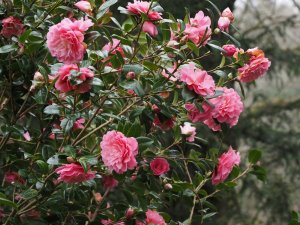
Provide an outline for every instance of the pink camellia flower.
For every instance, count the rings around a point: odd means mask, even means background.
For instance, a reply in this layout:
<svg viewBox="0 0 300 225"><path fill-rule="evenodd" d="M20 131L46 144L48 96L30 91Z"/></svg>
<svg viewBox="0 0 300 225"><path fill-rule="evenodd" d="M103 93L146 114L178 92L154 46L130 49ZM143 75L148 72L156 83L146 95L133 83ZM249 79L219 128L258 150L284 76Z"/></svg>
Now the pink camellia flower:
<svg viewBox="0 0 300 225"><path fill-rule="evenodd" d="M125 56L124 51L122 47L121 48L120 40L113 38L112 39L112 43L110 42L105 45L102 49L104 51L106 51L110 53L111 54L116 54L117 50L124 58Z"/></svg>
<svg viewBox="0 0 300 225"><path fill-rule="evenodd" d="M102 160L109 170L113 170L117 173L121 174L125 172L129 169L133 169L137 166L137 162L135 157L138 153L138 143L136 139L132 137L127 137L122 133L114 130L106 133L103 137L103 139L100 144L102 150L101 151Z"/></svg>
<svg viewBox="0 0 300 225"><path fill-rule="evenodd" d="M16 183L25 184L25 180L16 172L6 172L4 178L5 182L10 183Z"/></svg>
<svg viewBox="0 0 300 225"><path fill-rule="evenodd" d="M251 82L264 75L268 70L271 65L271 63L268 58L266 58L263 51L259 49L255 48L253 49L248 49L246 53L250 55L250 57L249 62L242 67L238 69L238 73L239 73L238 77L241 82Z"/></svg>
<svg viewBox="0 0 300 225"><path fill-rule="evenodd" d="M228 45L223 45L222 47L226 52L226 56L231 57L239 50L234 46L236 45L230 44L226 44Z"/></svg>
<svg viewBox="0 0 300 225"><path fill-rule="evenodd" d="M211 111L212 117L218 121L220 123L227 123L231 127L235 126L237 123L240 115L244 108L243 104L239 95L234 89L230 88L222 87L220 87L216 90L224 91L222 95L212 99L210 99L210 101L214 106L213 110Z"/></svg>
<svg viewBox="0 0 300 225"><path fill-rule="evenodd" d="M193 63L189 63L181 68L179 71L180 75L180 80L186 83L188 88L192 90L198 94L203 95L201 96L212 95L214 92L215 88L215 84L213 79L206 71L196 68L195 64Z"/></svg>
<svg viewBox="0 0 300 225"><path fill-rule="evenodd" d="M27 131L23 133L23 136L25 140L30 141L31 141L31 137L29 132Z"/></svg>
<svg viewBox="0 0 300 225"><path fill-rule="evenodd" d="M153 210L148 209L146 213L146 224L164 225L166 225L166 223L163 217L157 212Z"/></svg>
<svg viewBox="0 0 300 225"><path fill-rule="evenodd" d="M185 121L184 126L180 126L181 132L181 134L185 135L186 136L187 136L186 140L190 142L193 142L195 139L196 132L196 128L191 126L191 123L187 122L186 123Z"/></svg>
<svg viewBox="0 0 300 225"><path fill-rule="evenodd" d="M190 23L185 25L187 26L186 27L184 31L184 34L187 35L187 38L196 44L200 44L205 45L208 41L210 38L212 32L210 27L211 25L211 21L209 17L204 15L205 14L201 11L199 11L195 16L195 17L190 19Z"/></svg>
<svg viewBox="0 0 300 225"><path fill-rule="evenodd" d="M233 22L235 18L234 19L234 15L228 6L222 13L221 15L222 17L226 17L231 21L229 22Z"/></svg>
<svg viewBox="0 0 300 225"><path fill-rule="evenodd" d="M77 8L84 12L89 13L93 12L92 11L92 8L90 2L83 0L81 1L80 1L74 4Z"/></svg>
<svg viewBox="0 0 300 225"><path fill-rule="evenodd" d="M218 28L222 31L228 32L229 31L230 19L226 17L220 17L218 21Z"/></svg>
<svg viewBox="0 0 300 225"><path fill-rule="evenodd" d="M77 183L87 181L95 178L95 174L96 172L89 169L86 173L81 165L76 163L72 163L70 164L66 164L59 167L55 170L56 173L60 175L58 179L58 182L73 183Z"/></svg>
<svg viewBox="0 0 300 225"><path fill-rule="evenodd" d="M168 161L166 159L162 158L158 157L160 158L157 158L153 159L150 163L150 167L154 175L159 176L166 173L170 170L170 167Z"/></svg>
<svg viewBox="0 0 300 225"><path fill-rule="evenodd" d="M66 18L59 23L50 27L47 36L47 45L50 52L52 56L57 58L61 62L68 64L77 63L82 60L84 55L86 51L86 45L84 42L84 32L88 30L93 24L90 19L73 20Z"/></svg>
<svg viewBox="0 0 300 225"><path fill-rule="evenodd" d="M90 90L91 86L90 83L93 77L94 77L94 73L90 70L87 68L80 68L80 70L76 64L71 64L69 65L65 65L59 68L58 75L57 73L58 78L55 84L55 88L61 92L68 92L73 90L78 93L84 93ZM78 84L72 84L71 81L71 74L74 73L78 73L75 78L74 76L72 80Z"/></svg>
<svg viewBox="0 0 300 225"><path fill-rule="evenodd" d="M240 163L240 153L232 149L232 147L230 146L227 152L222 154L218 161L219 161L218 164L217 168L214 171L212 177L212 184L215 185L216 185L222 182L227 179L227 178L231 172L234 166L238 166Z"/></svg>
<svg viewBox="0 0 300 225"><path fill-rule="evenodd" d="M156 26L151 22L147 21L145 21L142 27L142 31L148 33L150 36L155 37L158 35L158 31Z"/></svg>
<svg viewBox="0 0 300 225"><path fill-rule="evenodd" d="M9 38L13 36L20 36L25 30L25 29L24 25L23 25L21 20L16 17L12 16L10 16L2 20L2 29L0 34L4 36L5 38Z"/></svg>
<svg viewBox="0 0 300 225"><path fill-rule="evenodd" d="M126 217L126 219L128 219L132 218L135 213L135 210L132 208L128 208L125 215Z"/></svg>
<svg viewBox="0 0 300 225"><path fill-rule="evenodd" d="M84 124L85 123L85 119L84 118L80 118L78 119L74 122L73 127L72 126L73 131L80 129L83 129L84 127L83 123Z"/></svg>
<svg viewBox="0 0 300 225"><path fill-rule="evenodd" d="M118 182L117 180L113 178L114 177L110 175L108 176L103 176L103 185L105 189L110 189L110 190L118 186Z"/></svg>
<svg viewBox="0 0 300 225"><path fill-rule="evenodd" d="M180 75L178 70L175 72L174 72L177 67L176 63L175 65L174 63L173 68L167 68L162 71L162 74L163 76L171 81L175 82L179 79Z"/></svg>
<svg viewBox="0 0 300 225"><path fill-rule="evenodd" d="M161 13L153 11L150 9L149 11L150 6L150 2L135 0L134 1L133 3L128 3L127 8L127 10L131 13L136 15L147 14L149 20L153 21L162 20Z"/></svg>

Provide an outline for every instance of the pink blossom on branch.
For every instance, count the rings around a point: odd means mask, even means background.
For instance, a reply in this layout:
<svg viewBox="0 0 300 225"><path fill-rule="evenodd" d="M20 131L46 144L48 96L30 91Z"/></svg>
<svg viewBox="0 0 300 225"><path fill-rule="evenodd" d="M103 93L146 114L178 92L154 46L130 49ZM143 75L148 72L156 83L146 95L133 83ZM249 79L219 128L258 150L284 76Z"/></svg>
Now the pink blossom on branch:
<svg viewBox="0 0 300 225"><path fill-rule="evenodd" d="M110 190L118 186L118 181L115 179L114 178L112 175L107 175L109 176L103 176L103 185L105 189L110 189Z"/></svg>
<svg viewBox="0 0 300 225"><path fill-rule="evenodd" d="M226 17L230 20L231 24L233 22L235 18L234 19L234 14L232 12L228 6L225 10L224 9L221 15L222 17Z"/></svg>
<svg viewBox="0 0 300 225"><path fill-rule="evenodd" d="M149 10L151 2L150 4L150 2L135 0L134 1L133 3L128 3L127 8L127 10L131 13L136 15L147 14L149 20L151 21L155 21L160 20L162 19L161 14L161 13L153 11L154 10Z"/></svg>
<svg viewBox="0 0 300 225"><path fill-rule="evenodd" d="M213 79L205 70L197 69L194 63L190 63L180 68L179 72L181 81L186 83L188 88L198 94L204 96L213 94L215 89L215 84Z"/></svg>
<svg viewBox="0 0 300 225"><path fill-rule="evenodd" d="M166 225L166 223L163 217L157 212L153 210L148 209L146 213L146 224L151 224L162 225Z"/></svg>
<svg viewBox="0 0 300 225"><path fill-rule="evenodd" d="M167 160L163 158L157 158L153 159L150 163L150 167L154 175L159 176L166 173L170 170L170 168L169 164Z"/></svg>
<svg viewBox="0 0 300 225"><path fill-rule="evenodd" d="M227 45L223 45L222 47L226 52L226 56L231 57L239 50L234 46L236 45L230 44L225 44Z"/></svg>
<svg viewBox="0 0 300 225"><path fill-rule="evenodd" d="M229 30L230 20L226 17L220 17L218 21L218 28L222 31L228 32Z"/></svg>
<svg viewBox="0 0 300 225"><path fill-rule="evenodd" d="M74 4L77 8L84 12L89 13L93 12L92 11L92 8L90 3L89 1L81 0L83 1L78 1L78 2Z"/></svg>
<svg viewBox="0 0 300 225"><path fill-rule="evenodd" d="M8 183L16 183L25 184L25 180L16 172L6 172L4 176L4 181Z"/></svg>
<svg viewBox="0 0 300 225"><path fill-rule="evenodd" d="M147 21L145 21L142 27L142 31L148 33L150 36L155 37L158 35L158 31L156 26L151 22Z"/></svg>
<svg viewBox="0 0 300 225"><path fill-rule="evenodd" d="M191 123L187 122L186 123L185 121L184 126L180 126L181 132L181 134L185 135L186 137L187 135L186 139L187 141L192 142L194 141L196 133L196 128L191 126Z"/></svg>
<svg viewBox="0 0 300 225"><path fill-rule="evenodd" d="M242 82L251 82L257 79L265 74L268 70L271 65L271 63L268 58L266 58L263 51L257 48L253 48L255 49L250 49L245 52L250 56L249 62L242 67L238 69L238 79Z"/></svg>
<svg viewBox="0 0 300 225"><path fill-rule="evenodd" d="M114 171L117 173L121 174L125 172L129 169L133 169L137 166L137 162L135 158L138 152L138 143L136 139L132 137L128 137L124 136L121 132L115 131L108 131L103 137L103 139L100 144L101 148L101 154L103 162L107 166L109 170Z"/></svg>
<svg viewBox="0 0 300 225"><path fill-rule="evenodd" d="M76 64L72 64L70 65L65 65L59 68L58 75L57 73L58 78L55 84L55 88L61 92L66 92L73 91L73 90L78 93L84 93L90 90L92 78L94 77L94 73L90 70L87 68L80 68L80 70ZM72 79L71 74L72 72L79 73L73 79L73 81L79 84L72 84L71 79Z"/></svg>
<svg viewBox="0 0 300 225"><path fill-rule="evenodd" d="M2 20L2 29L0 34L6 38L9 38L13 36L20 36L25 30L25 28L22 22L19 18L12 16L10 16Z"/></svg>
<svg viewBox="0 0 300 225"><path fill-rule="evenodd" d="M57 60L66 64L78 63L82 60L84 55L86 51L86 45L84 42L84 32L88 30L93 24L90 19L73 20L66 18L59 23L50 27L47 36L47 46L52 56L57 58Z"/></svg>
<svg viewBox="0 0 300 225"><path fill-rule="evenodd" d="M218 165L214 172L213 171L212 180L212 184L215 185L225 181L231 172L234 166L238 166L240 163L240 153L232 149L232 147L230 146L227 152L222 154L218 161Z"/></svg>
<svg viewBox="0 0 300 225"><path fill-rule="evenodd" d="M86 173L83 168L80 164L74 163L70 163L72 164L66 164L59 167L54 171L58 174L59 174L58 182L59 181L60 182L61 181L67 183L78 183L90 180L95 178L95 171L91 171L90 168Z"/></svg>
<svg viewBox="0 0 300 225"><path fill-rule="evenodd" d="M199 11L195 16L195 17L190 19L190 23L188 24L186 24L186 29L185 27L184 33L188 39L194 43L194 44L198 44L202 43L202 45L205 45L208 41L210 38L212 32L211 29L211 20L207 15L206 17L202 11Z"/></svg>

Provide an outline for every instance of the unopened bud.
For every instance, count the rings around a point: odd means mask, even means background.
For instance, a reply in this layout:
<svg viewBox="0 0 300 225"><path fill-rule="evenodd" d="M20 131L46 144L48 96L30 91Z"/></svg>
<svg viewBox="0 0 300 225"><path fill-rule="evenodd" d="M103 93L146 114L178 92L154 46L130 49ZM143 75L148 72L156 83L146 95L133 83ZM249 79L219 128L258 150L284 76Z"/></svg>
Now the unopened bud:
<svg viewBox="0 0 300 225"><path fill-rule="evenodd" d="M126 212L126 219L128 219L132 218L135 212L134 209L130 208L128 208L128 210Z"/></svg>
<svg viewBox="0 0 300 225"><path fill-rule="evenodd" d="M133 80L135 77L135 73L131 71L132 72L128 72L126 75L126 79L129 80Z"/></svg>
<svg viewBox="0 0 300 225"><path fill-rule="evenodd" d="M214 34L218 34L222 31L218 28L217 28L214 30Z"/></svg>
<svg viewBox="0 0 300 225"><path fill-rule="evenodd" d="M68 158L67 156L67 161L70 163L75 163L76 161L75 162L74 158L69 156Z"/></svg>
<svg viewBox="0 0 300 225"><path fill-rule="evenodd" d="M33 79L36 81L44 81L44 79L43 75L39 72L37 72L39 71L35 72Z"/></svg>
<svg viewBox="0 0 300 225"><path fill-rule="evenodd" d="M229 79L232 79L233 78L233 74L231 73L229 73L228 76Z"/></svg>
<svg viewBox="0 0 300 225"><path fill-rule="evenodd" d="M98 204L102 202L103 198L101 194L97 192L93 194L95 195L94 196L95 200Z"/></svg>
<svg viewBox="0 0 300 225"><path fill-rule="evenodd" d="M171 190L173 188L171 184L169 183L168 183L164 185L164 189L167 190Z"/></svg>

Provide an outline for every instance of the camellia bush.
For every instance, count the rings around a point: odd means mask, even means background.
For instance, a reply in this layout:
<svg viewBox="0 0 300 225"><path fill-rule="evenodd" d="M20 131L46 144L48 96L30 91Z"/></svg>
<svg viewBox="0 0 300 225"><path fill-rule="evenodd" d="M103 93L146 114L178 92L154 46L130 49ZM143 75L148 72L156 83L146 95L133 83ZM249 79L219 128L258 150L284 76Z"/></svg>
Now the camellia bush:
<svg viewBox="0 0 300 225"><path fill-rule="evenodd" d="M233 188L241 177L250 172L263 180L265 171L257 164L261 154L258 150L250 150L248 158L241 158L238 150L222 142L222 133L237 125L239 117L244 109L243 101L244 97L243 85L253 81L265 74L271 63L258 48L243 50L238 41L229 33L235 30L233 13L227 8L222 12L211 2L212 9L200 9L196 15L190 15L187 10L185 18L177 19L163 9L157 1L135 1L117 9L125 21L118 21L110 11L110 7L118 7L118 0L96 1L50 1L4 0L1 6L0 64L0 152L2 184L0 190L0 219L3 224L125 224L202 224L217 212L212 200L219 197L219 193ZM203 138L204 134L196 131L201 127L207 127L206 131L216 136L217 144ZM181 219L172 212L172 207L180 202L182 209ZM239 168L241 160L245 166Z"/></svg>

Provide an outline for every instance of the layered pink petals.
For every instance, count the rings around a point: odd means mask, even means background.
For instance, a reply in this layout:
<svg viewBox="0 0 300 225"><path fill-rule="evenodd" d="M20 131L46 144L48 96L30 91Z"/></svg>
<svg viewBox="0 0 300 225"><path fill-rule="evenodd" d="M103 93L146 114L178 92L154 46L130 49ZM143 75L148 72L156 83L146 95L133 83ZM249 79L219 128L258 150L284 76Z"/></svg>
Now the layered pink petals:
<svg viewBox="0 0 300 225"><path fill-rule="evenodd" d="M153 21L162 20L161 13L153 11L150 9L149 11L150 6L150 2L135 0L134 1L133 3L128 3L127 8L127 10L131 13L136 15L147 14L149 20Z"/></svg>
<svg viewBox="0 0 300 225"><path fill-rule="evenodd" d="M93 24L91 20L89 19L84 20L83 18L80 20L76 20L72 21L70 18L65 18L59 23L50 27L49 31L47 34L47 45L50 52L52 56L57 58L58 61L68 64L77 63L82 60L86 50L86 44L82 41L84 41L84 32L88 30Z"/></svg>
<svg viewBox="0 0 300 225"><path fill-rule="evenodd" d="M0 34L6 38L9 38L13 36L20 36L25 30L25 28L21 20L16 17L11 16L2 20L2 29Z"/></svg>
<svg viewBox="0 0 300 225"><path fill-rule="evenodd" d="M73 125L72 129L74 130L83 129L84 127L83 123L84 124L85 123L85 119L84 118L80 118L76 120Z"/></svg>
<svg viewBox="0 0 300 225"><path fill-rule="evenodd" d="M58 179L59 183L61 181L67 183L77 183L87 181L95 178L95 171L91 171L90 169L85 173L83 168L80 164L74 163L70 163L72 164L66 164L59 167L55 170L56 173L60 175Z"/></svg>
<svg viewBox="0 0 300 225"><path fill-rule="evenodd" d="M229 31L230 19L226 17L220 17L218 21L218 27L220 30L228 32Z"/></svg>
<svg viewBox="0 0 300 225"><path fill-rule="evenodd" d="M227 152L222 154L218 161L218 165L214 172L213 171L212 180L212 184L215 185L225 181L231 172L234 166L238 166L240 163L240 153L232 149L232 147L230 146Z"/></svg>
<svg viewBox="0 0 300 225"><path fill-rule="evenodd" d="M210 38L212 32L211 29L211 21L209 17L204 15L205 14L201 11L199 11L195 16L195 17L190 19L190 23L188 24L186 24L186 29L185 27L184 33L187 37L190 40L194 43L197 44L202 43L200 44L205 45L208 41Z"/></svg>
<svg viewBox="0 0 300 225"><path fill-rule="evenodd" d="M153 210L148 209L146 213L146 224L164 225L166 225L166 223L163 217L157 212Z"/></svg>
<svg viewBox="0 0 300 225"><path fill-rule="evenodd" d="M185 121L184 126L180 126L181 132L181 134L187 136L186 139L187 141L192 142L194 141L196 133L196 128L191 126L191 123L187 122L186 123Z"/></svg>
<svg viewBox="0 0 300 225"><path fill-rule="evenodd" d="M188 112L189 119L193 122L202 122L208 126L208 127L214 131L218 131L222 130L219 123L227 123L231 127L235 126L237 123L240 115L244 108L240 97L236 91L231 88L220 87L216 89L223 92L223 94L215 98L210 99L210 103L214 106L212 107L204 101L202 104L202 112L194 105L196 104L188 103L184 106Z"/></svg>
<svg viewBox="0 0 300 225"><path fill-rule="evenodd" d="M180 76L180 80L186 83L188 88L192 90L198 94L203 95L201 96L212 95L214 92L215 88L215 84L213 79L206 71L199 69L195 67L195 64L191 63L189 63L189 64L183 67L179 70Z"/></svg>
<svg viewBox="0 0 300 225"><path fill-rule="evenodd" d="M212 110L211 114L214 119L218 120L219 123L227 123L231 127L235 126L237 123L241 112L243 112L244 108L243 104L239 95L234 89L230 88L221 87L216 90L224 91L222 95L216 98L211 99L210 102L214 105L214 109Z"/></svg>
<svg viewBox="0 0 300 225"><path fill-rule="evenodd" d="M110 42L103 46L102 50L106 51L111 54L116 54L116 50L117 51L123 56L125 56L124 52L122 46L121 48L120 40L113 38L112 41L112 43Z"/></svg>
<svg viewBox="0 0 300 225"><path fill-rule="evenodd" d="M256 48L254 49L249 49L246 53L250 55L250 59L249 62L242 67L238 69L238 73L239 73L238 77L241 82L251 82L257 79L265 74L268 70L271 65L271 63L268 58L265 57L263 51L260 50Z"/></svg>
<svg viewBox="0 0 300 225"><path fill-rule="evenodd" d="M115 131L109 131L103 136L103 140L100 144L102 150L101 151L102 160L109 170L113 170L117 173L121 174L125 172L129 169L133 169L137 166L137 162L135 158L138 152L138 143L136 139L132 137L129 138L125 136L121 132Z"/></svg>
<svg viewBox="0 0 300 225"><path fill-rule="evenodd" d="M154 175L159 176L166 173L170 170L170 168L169 164L167 160L163 158L157 158L153 159L150 163L150 167Z"/></svg>
<svg viewBox="0 0 300 225"><path fill-rule="evenodd" d="M226 17L231 21L229 22L233 22L235 18L234 19L234 15L228 6L222 13L221 15L222 17Z"/></svg>
<svg viewBox="0 0 300 225"><path fill-rule="evenodd" d="M151 22L147 21L145 21L142 28L142 31L148 33L150 36L155 37L158 35L158 31L156 26Z"/></svg>
<svg viewBox="0 0 300 225"><path fill-rule="evenodd" d="M73 90L78 93L83 93L88 92L91 88L91 83L93 76L94 78L94 73L90 70L87 68L80 68L80 70L76 64L72 64L70 65L65 65L59 68L58 75L57 73L58 78L55 84L55 88L61 92L68 92ZM72 73L77 73L76 77L72 77Z"/></svg>

